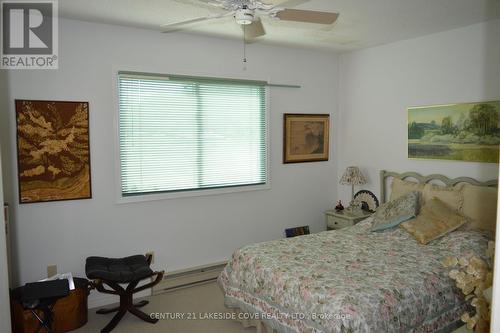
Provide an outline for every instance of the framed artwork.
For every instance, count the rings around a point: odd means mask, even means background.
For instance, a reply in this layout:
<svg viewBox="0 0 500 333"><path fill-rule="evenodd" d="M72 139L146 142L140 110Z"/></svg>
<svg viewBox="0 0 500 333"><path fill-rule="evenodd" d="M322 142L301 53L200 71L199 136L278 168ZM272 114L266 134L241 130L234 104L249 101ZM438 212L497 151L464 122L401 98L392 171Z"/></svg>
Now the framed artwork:
<svg viewBox="0 0 500 333"><path fill-rule="evenodd" d="M500 138L500 101L489 101L491 102L469 103L416 107L408 108L408 158L413 159L432 159L481 162L498 163Z"/></svg>
<svg viewBox="0 0 500 333"><path fill-rule="evenodd" d="M16 100L17 146L19 197L20 203L30 203L91 198L91 178L89 136L89 111L88 102L45 101L33 100Z"/></svg>
<svg viewBox="0 0 500 333"><path fill-rule="evenodd" d="M286 238L290 238L303 235L307 235L310 234L310 230L308 225L306 226L297 227L289 228L285 229L285 234Z"/></svg>
<svg viewBox="0 0 500 333"><path fill-rule="evenodd" d="M284 114L284 150L283 155L284 163L296 163L303 162L326 161L329 159L329 114Z"/></svg>

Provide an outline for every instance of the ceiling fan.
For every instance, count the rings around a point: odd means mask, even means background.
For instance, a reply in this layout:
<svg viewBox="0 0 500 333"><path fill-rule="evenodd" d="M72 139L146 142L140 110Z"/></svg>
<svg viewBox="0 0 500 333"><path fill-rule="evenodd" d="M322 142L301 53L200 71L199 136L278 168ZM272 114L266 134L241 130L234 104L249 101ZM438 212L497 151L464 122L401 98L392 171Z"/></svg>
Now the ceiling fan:
<svg viewBox="0 0 500 333"><path fill-rule="evenodd" d="M207 5L224 10L224 12L179 22L161 25L163 32L170 32L180 30L185 26L193 23L211 20L215 20L231 16L233 16L236 23L242 26L246 38L251 39L264 36L266 33L260 17L266 16L276 20L302 22L321 24L333 24L337 19L340 14L336 13L286 8L288 6L293 7L302 3L308 2L310 0L290 0L275 4L281 1L271 0L192 0L186 1L181 1L203 6Z"/></svg>

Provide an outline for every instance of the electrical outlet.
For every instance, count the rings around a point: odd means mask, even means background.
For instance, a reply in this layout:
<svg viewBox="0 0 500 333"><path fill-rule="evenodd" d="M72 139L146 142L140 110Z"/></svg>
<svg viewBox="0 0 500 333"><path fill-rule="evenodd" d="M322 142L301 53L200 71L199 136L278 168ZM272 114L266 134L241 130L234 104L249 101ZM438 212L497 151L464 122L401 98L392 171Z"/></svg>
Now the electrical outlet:
<svg viewBox="0 0 500 333"><path fill-rule="evenodd" d="M153 264L155 260L155 256L154 251L150 251L146 253L146 256L151 256L151 264Z"/></svg>
<svg viewBox="0 0 500 333"><path fill-rule="evenodd" d="M57 274L57 265L51 265L47 266L47 277L49 278Z"/></svg>

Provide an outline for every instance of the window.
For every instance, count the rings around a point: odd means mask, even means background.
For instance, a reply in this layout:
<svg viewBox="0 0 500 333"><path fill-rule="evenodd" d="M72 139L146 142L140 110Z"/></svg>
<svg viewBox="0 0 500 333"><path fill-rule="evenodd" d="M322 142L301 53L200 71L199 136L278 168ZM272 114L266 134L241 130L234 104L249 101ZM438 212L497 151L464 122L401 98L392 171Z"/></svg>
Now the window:
<svg viewBox="0 0 500 333"><path fill-rule="evenodd" d="M139 75L128 73L119 73L118 79L119 91L119 139L121 174L121 191L123 197L155 193L187 191L266 184L267 180L266 90L265 82L255 81L195 78L176 76Z"/></svg>

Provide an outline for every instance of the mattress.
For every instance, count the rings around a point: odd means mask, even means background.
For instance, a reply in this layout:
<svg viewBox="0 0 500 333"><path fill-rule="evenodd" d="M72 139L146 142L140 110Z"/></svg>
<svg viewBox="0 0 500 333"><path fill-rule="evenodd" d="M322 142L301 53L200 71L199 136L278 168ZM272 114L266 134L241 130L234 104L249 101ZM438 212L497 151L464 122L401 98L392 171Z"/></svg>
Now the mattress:
<svg viewBox="0 0 500 333"><path fill-rule="evenodd" d="M448 276L448 271L440 264L443 258L449 256L467 256L484 254L491 235L477 231L456 231L426 245L421 245L401 227L378 233L370 232L371 217L353 227L292 238L248 245L234 252L231 260L219 277L218 282L224 294L226 306L244 312L254 320L260 320L279 332L430 332L451 331L459 321L460 316L466 309L464 298Z"/></svg>

